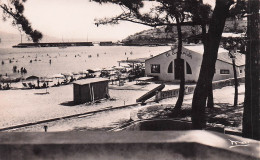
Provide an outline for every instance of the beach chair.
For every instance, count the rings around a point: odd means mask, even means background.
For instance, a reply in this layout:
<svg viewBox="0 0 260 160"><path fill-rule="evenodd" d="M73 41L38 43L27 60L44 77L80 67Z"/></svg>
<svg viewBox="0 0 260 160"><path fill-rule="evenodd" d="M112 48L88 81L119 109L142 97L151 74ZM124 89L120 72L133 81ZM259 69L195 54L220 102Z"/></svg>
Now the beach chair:
<svg viewBox="0 0 260 160"><path fill-rule="evenodd" d="M31 83L28 83L29 88L33 89L34 87L35 89L35 85Z"/></svg>
<svg viewBox="0 0 260 160"><path fill-rule="evenodd" d="M28 88L27 84L26 83L22 83L23 87Z"/></svg>

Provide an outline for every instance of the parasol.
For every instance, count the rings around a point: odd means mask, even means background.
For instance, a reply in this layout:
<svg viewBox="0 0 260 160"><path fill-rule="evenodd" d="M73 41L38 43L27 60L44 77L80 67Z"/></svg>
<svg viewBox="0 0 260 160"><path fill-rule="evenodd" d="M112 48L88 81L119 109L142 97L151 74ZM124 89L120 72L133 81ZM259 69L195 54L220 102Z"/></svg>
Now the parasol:
<svg viewBox="0 0 260 160"><path fill-rule="evenodd" d="M26 80L38 80L40 78L38 77L33 75L28 77L27 76Z"/></svg>
<svg viewBox="0 0 260 160"><path fill-rule="evenodd" d="M64 75L60 74L56 74L50 77L54 78L64 78Z"/></svg>
<svg viewBox="0 0 260 160"><path fill-rule="evenodd" d="M95 71L91 69L86 70L90 73L94 73Z"/></svg>

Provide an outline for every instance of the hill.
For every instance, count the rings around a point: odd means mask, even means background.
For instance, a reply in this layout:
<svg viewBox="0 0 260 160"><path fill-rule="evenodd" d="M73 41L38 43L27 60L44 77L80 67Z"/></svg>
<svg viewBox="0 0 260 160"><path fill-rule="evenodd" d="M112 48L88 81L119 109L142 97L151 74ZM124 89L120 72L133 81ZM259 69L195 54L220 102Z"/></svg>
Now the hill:
<svg viewBox="0 0 260 160"><path fill-rule="evenodd" d="M170 44L175 42L177 38L177 28L175 27L169 29L165 27L160 27L156 28L142 31L133 35L131 35L121 41L125 45L133 45L137 46L148 45L166 45L170 43ZM245 20L234 21L230 19L226 21L226 26L225 24L224 32L237 32L239 33L246 32L246 29L247 21ZM185 40L186 38L191 36L200 34L201 30L200 26L182 26L183 39Z"/></svg>

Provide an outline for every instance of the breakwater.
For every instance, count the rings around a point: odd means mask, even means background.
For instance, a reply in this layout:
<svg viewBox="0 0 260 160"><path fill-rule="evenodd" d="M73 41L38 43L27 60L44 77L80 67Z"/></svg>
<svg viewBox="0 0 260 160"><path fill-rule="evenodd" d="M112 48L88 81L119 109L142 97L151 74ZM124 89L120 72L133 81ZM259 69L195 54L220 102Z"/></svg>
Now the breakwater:
<svg viewBox="0 0 260 160"><path fill-rule="evenodd" d="M91 42L51 42L53 43L49 42L51 43L19 43L18 45L14 45L13 48L23 48L38 47L64 47L79 46L93 46L93 43Z"/></svg>

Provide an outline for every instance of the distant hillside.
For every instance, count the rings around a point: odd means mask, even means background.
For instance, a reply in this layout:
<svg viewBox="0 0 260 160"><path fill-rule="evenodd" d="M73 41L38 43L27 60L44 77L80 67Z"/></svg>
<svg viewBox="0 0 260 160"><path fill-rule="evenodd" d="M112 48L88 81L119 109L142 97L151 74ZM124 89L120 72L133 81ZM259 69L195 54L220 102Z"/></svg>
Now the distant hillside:
<svg viewBox="0 0 260 160"><path fill-rule="evenodd" d="M160 28L151 29L140 32L133 35L131 35L121 41L126 45L164 45L169 43L173 43L176 41L177 37L177 31L176 27L174 27L167 32L165 31L167 30L166 27L158 27ZM187 38L186 37L191 35L191 33L190 35L192 28L195 35L196 31L196 30L189 26L183 26L182 29L183 34L183 38ZM195 28L197 28L196 26Z"/></svg>
<svg viewBox="0 0 260 160"><path fill-rule="evenodd" d="M169 43L173 43L176 41L177 37L177 29L178 28L174 27L170 30L165 27L158 27L160 28L156 28L142 31L133 35L131 35L121 41L125 45L164 45ZM246 32L246 24L247 24L246 20L242 20L235 22L232 20L227 20L225 25L224 32L237 32L241 33L242 32ZM183 39L184 39L191 36L196 35L201 33L201 29L200 26L182 26ZM168 32L165 31L168 30Z"/></svg>
<svg viewBox="0 0 260 160"><path fill-rule="evenodd" d="M0 44L0 48L9 48L13 46L14 45L16 45L21 42L21 37L19 33L17 34L12 33L0 32L0 40L1 38ZM41 42L56 42L60 41L60 40L54 37L52 37L44 35L44 36ZM28 41L27 36L25 35L23 35L23 43L29 42L33 42L32 41Z"/></svg>

